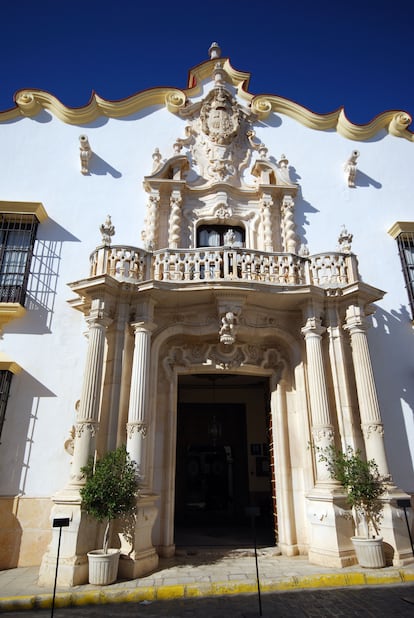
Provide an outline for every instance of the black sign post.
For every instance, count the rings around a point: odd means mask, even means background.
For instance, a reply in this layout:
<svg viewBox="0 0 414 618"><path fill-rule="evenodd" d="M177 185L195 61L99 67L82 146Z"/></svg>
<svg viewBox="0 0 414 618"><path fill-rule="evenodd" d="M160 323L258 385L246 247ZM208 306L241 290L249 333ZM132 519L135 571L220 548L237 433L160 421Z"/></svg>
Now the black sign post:
<svg viewBox="0 0 414 618"><path fill-rule="evenodd" d="M245 510L246 513L251 519L253 533L254 545L254 549L256 570L256 574L258 595L259 611L259 615L262 616L262 610L261 595L259 573L258 565L257 548L256 529L255 522L255 518L260 515L260 507L246 507Z"/></svg>
<svg viewBox="0 0 414 618"><path fill-rule="evenodd" d="M407 515L406 509L411 507L411 503L410 499L398 499L396 500L398 508L403 508L407 527L408 533L410 540L413 555L414 557L414 546Z"/></svg>
<svg viewBox="0 0 414 618"><path fill-rule="evenodd" d="M62 527L68 527L70 524L70 518L54 518L52 524L54 528L59 528L59 535L57 552L56 565L54 585L51 613L51 618L53 618L54 613L54 609L56 590L58 570L59 559L61 539Z"/></svg>

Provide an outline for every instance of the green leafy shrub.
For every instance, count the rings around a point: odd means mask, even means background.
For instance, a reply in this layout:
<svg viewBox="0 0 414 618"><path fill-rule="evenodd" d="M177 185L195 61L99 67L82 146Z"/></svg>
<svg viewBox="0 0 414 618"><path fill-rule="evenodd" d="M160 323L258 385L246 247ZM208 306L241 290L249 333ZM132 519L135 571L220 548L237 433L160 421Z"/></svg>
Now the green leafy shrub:
<svg viewBox="0 0 414 618"><path fill-rule="evenodd" d="M126 450L125 446L120 446L115 450L107 453L100 459L95 462L93 458L89 460L88 464L81 469L86 479L84 486L80 489L80 493L84 510L100 522L106 522L103 544L103 549L105 553L108 547L109 529L112 520L134 509L138 492L136 467Z"/></svg>
<svg viewBox="0 0 414 618"><path fill-rule="evenodd" d="M332 446L318 452L320 461L325 463L332 478L340 482L347 492L348 503L356 514L356 526L360 524L364 531L364 536L369 536L372 528L378 536L382 516L383 504L380 498L385 489L384 479L380 476L377 464L374 460L363 460L360 449L355 451L350 447L344 452Z"/></svg>

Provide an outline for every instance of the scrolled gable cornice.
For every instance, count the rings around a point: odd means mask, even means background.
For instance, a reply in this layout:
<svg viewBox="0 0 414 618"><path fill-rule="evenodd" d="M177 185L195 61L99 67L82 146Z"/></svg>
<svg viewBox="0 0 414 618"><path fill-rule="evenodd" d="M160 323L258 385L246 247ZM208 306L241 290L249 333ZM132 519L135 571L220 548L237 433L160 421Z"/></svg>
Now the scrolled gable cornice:
<svg viewBox="0 0 414 618"><path fill-rule="evenodd" d="M26 89L18 91L15 96L15 107L0 112L0 123L27 117L34 118L45 109L67 124L80 125L89 123L101 117L120 118L134 114L152 106L166 106L171 113L177 113L184 109L189 100L202 92L202 82L210 78L217 63L217 60L209 60L196 66L189 71L187 88L183 89L160 87L148 89L121 100L109 101L94 93L86 105L74 108L66 106L56 97L45 91L34 89ZM226 81L237 89L239 95L260 119L265 119L271 113L285 114L305 126L314 130L324 131L334 129L345 138L356 141L365 141L371 139L381 131L414 142L414 134L408 128L413 120L407 112L399 110L385 111L366 124L361 125L352 123L347 117L343 107L326 114L318 114L289 99L270 94L255 96L248 92L250 73L239 71L232 67L228 58L221 58L220 62Z"/></svg>

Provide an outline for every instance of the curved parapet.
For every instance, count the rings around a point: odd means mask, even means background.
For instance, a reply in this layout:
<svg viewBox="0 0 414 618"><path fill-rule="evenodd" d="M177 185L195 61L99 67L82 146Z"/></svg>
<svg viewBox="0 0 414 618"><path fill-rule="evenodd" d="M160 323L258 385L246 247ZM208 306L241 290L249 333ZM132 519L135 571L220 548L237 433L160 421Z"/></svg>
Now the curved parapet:
<svg viewBox="0 0 414 618"><path fill-rule="evenodd" d="M405 111L391 110L380 114L368 123L361 125L352 123L347 117L343 108L327 114L318 114L295 102L275 95L258 95L251 100L251 109L262 120L268 117L271 112L287 115L307 127L316 130L335 130L344 137L352 140L363 141L370 139L383 130L397 137L403 137L414 142L414 134L408 130L413 118Z"/></svg>
<svg viewBox="0 0 414 618"><path fill-rule="evenodd" d="M104 99L94 92L86 106L74 108L66 106L58 99L50 93L36 89L30 90L26 89L18 91L15 96L15 108L0 112L0 123L25 117L35 117L43 110L47 110L62 121L69 124L82 125L93 121L100 117L117 118L127 117L151 106L166 106L171 113L177 113L185 107L190 99L201 93L204 82L210 79L219 69L222 79L236 89L240 98L244 99L259 119L265 119L272 112L287 115L309 128L316 130L335 130L344 137L352 140L361 141L369 140L383 130L395 136L414 141L414 135L409 129L412 119L407 112L398 110L385 111L366 124L360 125L352 123L347 117L343 107L326 114L318 114L297 103L286 98L271 94L254 95L248 92L250 77L249 73L236 70L232 67L228 58L217 58L212 56L210 60L203 62L189 71L187 88L182 90L170 87L159 87L146 90L121 100L111 101Z"/></svg>

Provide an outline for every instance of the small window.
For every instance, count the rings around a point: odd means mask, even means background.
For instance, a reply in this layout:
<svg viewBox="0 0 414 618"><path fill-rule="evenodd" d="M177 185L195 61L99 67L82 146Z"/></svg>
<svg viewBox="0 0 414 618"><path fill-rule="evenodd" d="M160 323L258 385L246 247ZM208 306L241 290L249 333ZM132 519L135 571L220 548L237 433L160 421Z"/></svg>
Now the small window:
<svg viewBox="0 0 414 618"><path fill-rule="evenodd" d="M244 245L245 237L245 233L243 228L238 226L203 225L199 227L197 235L197 247L219 247L228 245L229 246L241 247Z"/></svg>
<svg viewBox="0 0 414 618"><path fill-rule="evenodd" d="M397 222L389 231L390 235L397 240L398 248L404 277L413 319L414 319L414 223L405 222Z"/></svg>
<svg viewBox="0 0 414 618"><path fill-rule="evenodd" d="M0 437L1 437L3 425L4 424L6 408L9 395L10 387L13 374L10 370L0 370Z"/></svg>
<svg viewBox="0 0 414 618"><path fill-rule="evenodd" d="M24 305L32 255L38 224L38 220L34 214L28 214L0 213L0 302L17 303Z"/></svg>

